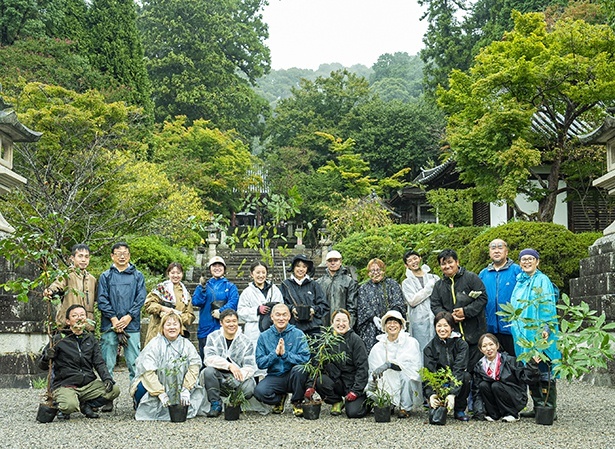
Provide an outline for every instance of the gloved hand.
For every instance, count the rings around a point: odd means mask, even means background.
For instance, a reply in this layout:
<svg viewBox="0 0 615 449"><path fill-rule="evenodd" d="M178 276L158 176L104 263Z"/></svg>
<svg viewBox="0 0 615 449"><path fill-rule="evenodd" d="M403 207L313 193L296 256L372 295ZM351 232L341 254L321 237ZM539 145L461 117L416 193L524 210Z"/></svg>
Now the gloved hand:
<svg viewBox="0 0 615 449"><path fill-rule="evenodd" d="M53 347L48 347L45 352L44 356L47 360L51 360L55 358L55 348Z"/></svg>
<svg viewBox="0 0 615 449"><path fill-rule="evenodd" d="M190 391L186 388L184 387L181 392L180 395L180 403L182 406L186 406L190 405Z"/></svg>
<svg viewBox="0 0 615 449"><path fill-rule="evenodd" d="M158 396L158 397L163 407L168 407L169 403L169 398L165 391Z"/></svg>
<svg viewBox="0 0 615 449"><path fill-rule="evenodd" d="M379 377L387 370L391 368L391 364L390 362L386 362L380 366L373 371L373 377Z"/></svg>
<svg viewBox="0 0 615 449"><path fill-rule="evenodd" d="M394 370L395 371L401 371L401 367L398 365L394 363L390 363L390 369Z"/></svg>
<svg viewBox="0 0 615 449"><path fill-rule="evenodd" d="M314 388L310 387L311 388L307 388L304 395L306 399L311 400L313 396L316 391Z"/></svg>
<svg viewBox="0 0 615 449"><path fill-rule="evenodd" d="M355 401L358 397L357 394L351 391L345 396L346 401L349 402Z"/></svg>
<svg viewBox="0 0 615 449"><path fill-rule="evenodd" d="M449 411L452 411L454 408L455 400L455 396L453 395L448 395L445 400L445 405Z"/></svg>
<svg viewBox="0 0 615 449"><path fill-rule="evenodd" d="M265 315L269 313L270 309L269 307L263 304L258 307L258 314L261 315Z"/></svg>
<svg viewBox="0 0 615 449"><path fill-rule="evenodd" d="M440 406L441 406L441 402L435 394L432 394L429 399L429 403L430 407L435 409L436 408Z"/></svg>
<svg viewBox="0 0 615 449"><path fill-rule="evenodd" d="M124 348L128 346L128 340L130 337L129 335L124 332L118 332L117 335L118 341L118 345L124 347Z"/></svg>
<svg viewBox="0 0 615 449"><path fill-rule="evenodd" d="M109 393L110 392L113 390L114 383L112 380L108 379L109 380L104 381L105 388L105 392Z"/></svg>
<svg viewBox="0 0 615 449"><path fill-rule="evenodd" d="M373 322L375 325L377 329L382 331L383 329L382 330L381 318L377 316L374 316L373 318Z"/></svg>

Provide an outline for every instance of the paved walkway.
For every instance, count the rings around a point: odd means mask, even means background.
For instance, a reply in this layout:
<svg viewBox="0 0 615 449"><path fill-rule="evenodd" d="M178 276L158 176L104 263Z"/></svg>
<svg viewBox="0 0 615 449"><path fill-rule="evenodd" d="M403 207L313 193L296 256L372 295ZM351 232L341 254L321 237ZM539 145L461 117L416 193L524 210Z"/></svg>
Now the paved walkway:
<svg viewBox="0 0 615 449"><path fill-rule="evenodd" d="M138 422L134 420L130 399L127 394L127 371L115 373L122 392L115 411L96 420L89 420L75 413L70 421L41 424L34 421L41 390L0 389L0 448L98 448L102 449L131 448L145 449L174 448L300 448L429 448L480 449L486 448L509 449L539 448L572 449L580 448L615 449L615 388L593 386L584 382L567 383L560 381L558 387L559 398L558 419L553 426L538 426L529 418L516 423L459 422L452 420L444 427L432 426L426 423L428 414L424 412L405 420L394 419L391 423L375 423L372 415L363 419L349 420L345 416L333 417L329 416L329 406L323 406L322 418L314 422L295 418L288 408L283 415L262 416L254 413L243 414L238 422L226 422L221 417L215 419L200 417L181 423L159 422Z"/></svg>

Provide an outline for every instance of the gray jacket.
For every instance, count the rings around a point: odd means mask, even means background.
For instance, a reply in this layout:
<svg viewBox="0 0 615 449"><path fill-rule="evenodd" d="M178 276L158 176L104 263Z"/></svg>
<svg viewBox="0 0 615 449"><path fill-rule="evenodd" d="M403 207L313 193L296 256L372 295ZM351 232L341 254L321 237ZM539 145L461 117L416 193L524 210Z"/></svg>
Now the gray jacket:
<svg viewBox="0 0 615 449"><path fill-rule="evenodd" d="M330 314L336 310L343 308L347 310L350 314L352 319L351 328L356 321L356 314L358 290L358 282L354 280L348 267L343 266L332 276L327 269L324 276L316 280L324 292L330 307L330 311L326 316L323 324L328 326L330 323Z"/></svg>

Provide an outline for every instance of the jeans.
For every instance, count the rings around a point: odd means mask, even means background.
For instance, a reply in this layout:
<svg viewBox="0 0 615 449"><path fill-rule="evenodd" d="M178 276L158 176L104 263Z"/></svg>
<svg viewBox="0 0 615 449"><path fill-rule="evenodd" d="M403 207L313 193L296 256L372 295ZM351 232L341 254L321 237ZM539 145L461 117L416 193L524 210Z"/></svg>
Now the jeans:
<svg viewBox="0 0 615 449"><path fill-rule="evenodd" d="M117 335L114 331L110 330L110 331L103 333L100 340L101 352L111 376L113 376L113 371L116 363L117 357L118 342ZM140 351L140 335L139 331L134 333L126 333L130 337L128 340L128 346L124 348L124 354L127 366L129 371L130 383L134 380L135 372L135 361Z"/></svg>

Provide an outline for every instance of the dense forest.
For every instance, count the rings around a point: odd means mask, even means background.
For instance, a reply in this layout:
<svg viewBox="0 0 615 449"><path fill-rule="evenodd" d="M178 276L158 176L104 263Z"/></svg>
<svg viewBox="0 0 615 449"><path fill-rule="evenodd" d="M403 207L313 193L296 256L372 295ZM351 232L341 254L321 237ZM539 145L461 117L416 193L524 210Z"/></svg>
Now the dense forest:
<svg viewBox="0 0 615 449"><path fill-rule="evenodd" d="M419 0L429 25L420 54L384 53L372 67L322 64L318 70L271 70L267 26L261 15L265 0L81 0L0 0L0 58L2 97L16 110L22 123L45 134L39 142L18 145L14 170L28 179L27 185L2 198L0 209L11 223L49 232L60 247L88 240L95 249L120 236L152 235L175 247L194 247L206 234L208 224L227 225L236 211L257 211L271 224L295 220L315 229L352 209L363 223L382 219L378 211L363 211L360 199L375 194L384 199L411 183L421 170L453 157L464 182L473 187L463 193L474 200L512 202L518 193L525 193L540 203L539 221L551 221L558 179L566 179L581 196L605 167L604 149L583 148L567 135L571 121L598 124L615 98L615 7L611 1L569 0ZM433 197L442 213L463 203L456 192L439 192ZM555 124L551 133L537 133L532 126L532 116L539 111ZM536 187L533 167L545 164L557 167Z"/></svg>

